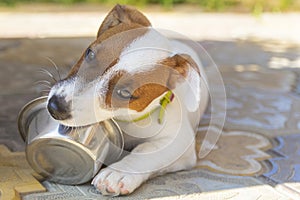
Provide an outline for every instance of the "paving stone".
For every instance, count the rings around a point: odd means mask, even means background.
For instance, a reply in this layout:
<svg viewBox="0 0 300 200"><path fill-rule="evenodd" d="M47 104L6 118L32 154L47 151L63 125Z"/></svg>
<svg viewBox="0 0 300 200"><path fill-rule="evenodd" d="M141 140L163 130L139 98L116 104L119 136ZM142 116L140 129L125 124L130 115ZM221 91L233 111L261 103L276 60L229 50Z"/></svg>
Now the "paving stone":
<svg viewBox="0 0 300 200"><path fill-rule="evenodd" d="M0 95L0 104L2 105L6 105L0 107L0 123L3 122L16 122L17 120L18 114L23 106L29 102L30 101L39 96L38 94L32 94L28 93L30 94L20 94L4 95Z"/></svg>
<svg viewBox="0 0 300 200"><path fill-rule="evenodd" d="M0 179L0 185L1 199L6 200L16 200L21 199L22 195L29 194L35 192L44 192L47 190L31 175L32 171L30 170L25 170L20 168L8 167L4 167L0 166L0 172L2 176Z"/></svg>
<svg viewBox="0 0 300 200"><path fill-rule="evenodd" d="M1 145L5 145L10 149L13 151L24 151L25 149L25 144L21 138L21 137L20 138L19 135L17 139L7 138L9 139L4 139L0 138L0 143Z"/></svg>
<svg viewBox="0 0 300 200"><path fill-rule="evenodd" d="M213 66L211 66L206 68L206 72L208 79L209 90L210 100L206 111L202 117L200 123L201 125L206 126L210 124L216 124L220 126L221 127L223 127L225 121L226 115L226 92L224 84L223 79L221 76L220 71Z"/></svg>
<svg viewBox="0 0 300 200"><path fill-rule="evenodd" d="M299 46L289 43L285 43L273 41L267 41L258 43L254 41L211 41L207 40L205 41L201 41L200 43L210 55L221 71L224 69L226 70L227 67L232 67L241 65L244 66L251 65L260 66L264 68L271 68L271 64L272 58L285 58L291 66L284 67L286 68L293 67L295 61L299 56Z"/></svg>
<svg viewBox="0 0 300 200"><path fill-rule="evenodd" d="M294 92L298 95L300 96L300 70L298 71L297 71L296 75L297 73L297 79L296 84L294 88Z"/></svg>
<svg viewBox="0 0 300 200"><path fill-rule="evenodd" d="M13 151L24 151L25 144L20 135L18 131L17 124L15 121L7 122L0 121L0 144L6 145L7 147Z"/></svg>
<svg viewBox="0 0 300 200"><path fill-rule="evenodd" d="M197 164L197 167L204 168L221 173L225 173L235 175L250 176L257 175L263 173L263 166L259 161L265 160L272 157L264 152L272 147L271 142L265 137L259 134L241 131L223 131L216 127L202 127L200 131L197 135L197 143L199 155L200 158ZM218 138L217 142L214 144L215 138Z"/></svg>
<svg viewBox="0 0 300 200"><path fill-rule="evenodd" d="M222 89L219 83L214 82L216 75L208 73L208 78L211 79L210 84L212 88L219 88L213 100L216 106L214 110L215 114L218 118L210 122L214 124L218 124L220 127L224 127L220 123L221 117L225 115L225 112L222 106L227 100L226 108L226 128L241 130L250 130L253 132L263 133L271 137L283 134L295 133L299 131L299 124L300 118L299 109L299 97L289 94L293 89L296 82L296 74L290 71L276 70L269 70L257 65L238 65L234 67L220 68L226 89L227 99L217 94L222 92ZM209 111L202 121L202 124L208 124L211 116L211 111Z"/></svg>
<svg viewBox="0 0 300 200"><path fill-rule="evenodd" d="M293 47L289 47L280 52L276 52L278 45L273 45L269 47L266 54L264 46L252 43L241 43L221 42L214 42L204 41L204 46L212 56L213 60L217 63L221 72L226 88L227 102L227 119L226 124L228 129L246 130L250 129L254 132L259 132L271 136L290 133L294 133L298 132L300 126L299 119L300 121L299 112L300 108L297 102L300 98L284 93L294 92L295 88L300 87L297 83L297 78L296 74L290 70L273 70L267 69L269 60L273 57L279 55L291 60L299 58L299 53ZM210 81L210 87L217 91L213 97L214 105L214 117L211 123L216 124L223 128L222 120L225 112L222 106L226 101L226 99L221 95L223 90L218 81L214 81L216 73L208 73L208 77ZM211 119L211 115L212 109L203 116L202 124L207 125ZM278 95L279 99L277 105L285 105L287 109L274 105ZM231 53L236 55L228 56L227 52ZM239 49L238 53L235 49ZM241 57L245 60L240 60ZM291 115L288 114L291 110Z"/></svg>
<svg viewBox="0 0 300 200"><path fill-rule="evenodd" d="M5 51L0 51L0 66L1 70L0 77L0 94L13 94L20 93L18 94L38 93L43 89L48 89L40 84L36 84L37 81L45 80L52 81L46 74L38 72L42 69L46 69L52 73L57 80L59 78L57 72L53 66L53 62L58 66L62 78L66 75L70 68L79 58L88 45L93 39L91 38L82 38L58 39L53 38L51 39L16 39L6 40L0 39L0 43L6 43L2 45ZM53 60L49 61L49 59Z"/></svg>
<svg viewBox="0 0 300 200"><path fill-rule="evenodd" d="M0 138L3 139L16 139L18 136L17 125L16 121L10 121L4 122L6 121L0 121L0 133L1 137Z"/></svg>
<svg viewBox="0 0 300 200"><path fill-rule="evenodd" d="M5 51L0 52L0 60L4 62L11 62L16 61L16 54L18 63L23 64L36 65L39 63L48 64L52 64L45 57L51 58L59 67L64 67L72 65L82 54L87 47L95 38L85 38L57 38L35 39L14 39L8 40L4 39L0 39L0 43L5 42L7 46L13 46L13 44L17 42L20 43L17 47L8 49Z"/></svg>
<svg viewBox="0 0 300 200"><path fill-rule="evenodd" d="M228 85L226 88L227 99L226 110L226 117L225 128L232 130L246 130L251 132L262 133L270 137L288 134L298 133L300 129L299 123L300 121L300 97L289 93L285 94L280 94L256 89L256 90L249 88L239 88L233 85ZM222 105L224 103L224 99L217 99L217 107L215 108L215 112L219 112L218 104ZM208 124L209 116L209 110L207 114L204 118L204 122L201 124ZM219 121L215 120L212 122L219 126L220 126Z"/></svg>
<svg viewBox="0 0 300 200"><path fill-rule="evenodd" d="M21 137L18 131L17 119L18 115L19 112L24 105L29 101L37 97L37 95L35 94L25 94L21 95L20 94L16 95L0 95L0 104L6 106L1 106L0 109L0 144L4 144L5 145L10 149L14 151L23 151L25 147L24 142Z"/></svg>
<svg viewBox="0 0 300 200"><path fill-rule="evenodd" d="M226 85L229 84L233 84L238 87L243 88L250 88L262 90L265 90L269 92L290 92L292 89L296 81L296 74L290 71L277 70L273 70L265 69L260 66L256 65L237 65L232 67L228 70L222 72L222 76Z"/></svg>
<svg viewBox="0 0 300 200"><path fill-rule="evenodd" d="M185 195L205 192L209 192L223 190L227 191L233 188L240 188L251 187L263 184L251 177L245 177L225 175L213 173L203 170L197 169L199 170L186 171L169 174L152 179L148 181L139 188L132 194L130 196L118 197L114 197L114 199L146 199L171 196L173 198L178 195ZM110 197L103 197L94 187L89 184L87 184L80 186L67 186L48 182L43 182L49 192L45 193L27 195L22 199L27 200L41 200L54 199L69 200L99 199L110 199Z"/></svg>
<svg viewBox="0 0 300 200"><path fill-rule="evenodd" d="M23 152L11 152L6 146L2 145L0 145L0 165L2 166L13 167L17 167L21 168L24 167L24 169L30 169L30 168L28 164L25 157L25 153Z"/></svg>
<svg viewBox="0 0 300 200"><path fill-rule="evenodd" d="M225 66L247 65L252 64L263 66L267 63L272 56L272 53L270 52L263 51L262 46L258 44L253 42L233 41L202 41L201 43L211 56L214 61L221 70Z"/></svg>
<svg viewBox="0 0 300 200"><path fill-rule="evenodd" d="M32 65L20 63L14 61L10 62L6 62L0 61L0 66L1 70L0 77L0 95L24 94L30 94L39 93L43 90L48 90L48 86L43 85L37 81L53 81L45 73L41 73L40 70L44 68L54 73L50 67L43 67L42 65L38 65L32 64ZM20 66L23 68L20 70Z"/></svg>
<svg viewBox="0 0 300 200"><path fill-rule="evenodd" d="M231 92L229 92L228 104L229 106L227 122L228 120L228 127L230 127L230 123L234 127L239 127L243 126L247 127L247 130L257 130L271 137L278 135L283 135L287 134L298 133L300 127L298 126L300 119L300 98L294 95L286 94L271 93L263 91L256 90L256 91L247 90L241 91L241 95L238 95L238 90L232 88Z"/></svg>
<svg viewBox="0 0 300 200"><path fill-rule="evenodd" d="M21 42L21 40L19 39L8 39L4 40L1 40L0 45L0 54L7 50L15 48L20 46Z"/></svg>
<svg viewBox="0 0 300 200"><path fill-rule="evenodd" d="M35 192L45 192L46 190L33 176L33 171L28 164L26 160L24 152L16 152L12 153L4 146L0 144L0 185L1 199L5 200L16 199L20 199L23 195Z"/></svg>

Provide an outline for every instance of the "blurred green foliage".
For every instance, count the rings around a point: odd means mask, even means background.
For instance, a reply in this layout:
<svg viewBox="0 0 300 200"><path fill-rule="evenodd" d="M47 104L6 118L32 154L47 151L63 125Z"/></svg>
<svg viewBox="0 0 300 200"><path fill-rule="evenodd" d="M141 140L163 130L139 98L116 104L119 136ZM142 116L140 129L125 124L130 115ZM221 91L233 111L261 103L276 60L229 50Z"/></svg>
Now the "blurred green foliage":
<svg viewBox="0 0 300 200"><path fill-rule="evenodd" d="M137 6L146 6L150 4L156 4L160 5L165 8L170 9L179 4L189 4L193 6L198 6L205 11L241 11L252 12L257 15L265 11L279 11L300 10L300 0L0 0L0 6L13 6L19 3L50 3L63 4L70 5L78 3L89 3L110 4L114 4L118 3L121 4L125 4Z"/></svg>

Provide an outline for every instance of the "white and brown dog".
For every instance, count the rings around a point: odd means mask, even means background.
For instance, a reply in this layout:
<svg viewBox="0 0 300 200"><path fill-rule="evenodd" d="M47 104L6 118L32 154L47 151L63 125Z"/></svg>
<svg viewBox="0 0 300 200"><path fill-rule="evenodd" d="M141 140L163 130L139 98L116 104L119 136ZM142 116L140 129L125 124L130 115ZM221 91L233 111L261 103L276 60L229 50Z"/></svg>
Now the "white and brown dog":
<svg viewBox="0 0 300 200"><path fill-rule="evenodd" d="M68 126L84 126L112 118L116 119L124 133L125 141L125 150L131 151L118 161L101 170L91 183L104 195L124 195L132 192L145 181L151 177L171 172L193 168L197 159L195 148L195 130L207 105L208 95L204 72L197 54L192 48L177 40L168 38L152 28L150 23L144 15L135 9L126 6L116 5L104 20L98 32L96 40L89 46L80 59L74 66L67 77L53 86L48 96L48 109L50 114L61 123Z"/></svg>

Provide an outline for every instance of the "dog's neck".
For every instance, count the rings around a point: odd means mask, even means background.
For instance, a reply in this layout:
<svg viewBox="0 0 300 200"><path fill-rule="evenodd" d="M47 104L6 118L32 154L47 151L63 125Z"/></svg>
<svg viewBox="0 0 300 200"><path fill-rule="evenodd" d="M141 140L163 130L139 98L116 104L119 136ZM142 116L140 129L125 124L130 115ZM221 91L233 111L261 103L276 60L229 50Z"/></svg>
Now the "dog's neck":
<svg viewBox="0 0 300 200"><path fill-rule="evenodd" d="M161 106L160 103L161 101L168 92L168 91L162 94L162 95L158 97L149 104L147 108L140 112L138 112L127 114L129 115L122 113L124 114L118 115L117 113L117 116L113 117L116 120L122 122L130 123L140 121L147 118L147 116L150 116L153 112L154 111ZM126 112L125 109L124 112Z"/></svg>

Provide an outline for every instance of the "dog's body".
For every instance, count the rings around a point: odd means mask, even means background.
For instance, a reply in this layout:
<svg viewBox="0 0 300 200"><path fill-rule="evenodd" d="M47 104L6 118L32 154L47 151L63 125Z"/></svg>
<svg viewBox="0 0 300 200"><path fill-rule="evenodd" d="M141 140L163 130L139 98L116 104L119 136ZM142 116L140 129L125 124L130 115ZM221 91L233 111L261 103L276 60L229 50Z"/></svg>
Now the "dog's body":
<svg viewBox="0 0 300 200"><path fill-rule="evenodd" d="M92 43L78 62L73 68L67 78L53 86L50 92L48 102L48 109L51 115L65 125L74 126L82 126L113 118L117 120L124 134L125 142L125 150L132 150L119 161L101 170L92 182L103 195L111 195L128 194L132 192L147 179L157 175L191 168L195 165L197 158L195 150L195 130L206 107L208 96L204 73L197 55L191 48L179 41L168 39L150 27L149 21L137 10L123 6L117 5L108 15L99 29L96 41ZM163 100L166 104L162 105Z"/></svg>

